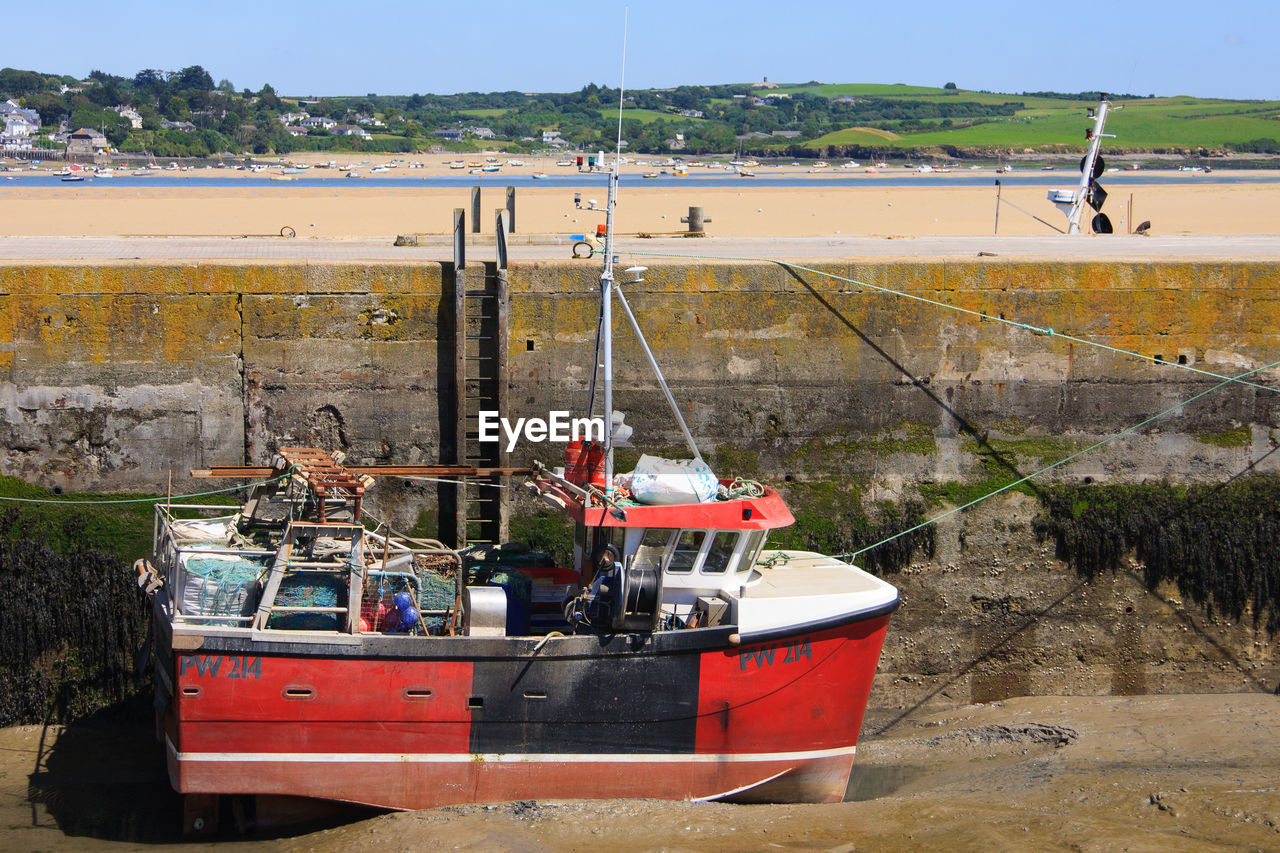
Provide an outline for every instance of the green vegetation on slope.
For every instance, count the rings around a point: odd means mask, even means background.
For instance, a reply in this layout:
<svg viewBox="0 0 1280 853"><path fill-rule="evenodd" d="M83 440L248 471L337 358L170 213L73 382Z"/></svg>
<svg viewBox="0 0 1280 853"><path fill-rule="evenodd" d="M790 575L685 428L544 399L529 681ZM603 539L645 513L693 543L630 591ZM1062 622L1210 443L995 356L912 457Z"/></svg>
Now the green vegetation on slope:
<svg viewBox="0 0 1280 853"><path fill-rule="evenodd" d="M570 93L490 92L486 93L338 96L314 99L280 97L270 85L237 91L228 80L217 82L199 65L172 72L145 69L128 78L94 70L88 80L0 68L0 95L37 112L47 138L63 120L71 127L101 128L115 149L165 156L207 156L223 152L277 154L301 150L411 152L439 145L457 151L484 144L515 152L541 149L545 132L556 131L563 143L580 150L602 147L616 138L618 91L592 84ZM1001 149L1078 150L1084 147L1085 110L1096 103L1096 93L1001 93L897 84L804 84L762 88L752 84L693 86L627 92L622 129L630 153L693 155L734 151L794 156L833 156L873 151L979 153ZM1203 148L1280 153L1280 102L1117 96L1117 111L1107 127L1118 137L1107 145L1112 152ZM285 126L296 128L304 117L323 117L364 128L366 135L336 135L317 127L298 137ZM132 108L142 126L135 129L120 111Z"/></svg>

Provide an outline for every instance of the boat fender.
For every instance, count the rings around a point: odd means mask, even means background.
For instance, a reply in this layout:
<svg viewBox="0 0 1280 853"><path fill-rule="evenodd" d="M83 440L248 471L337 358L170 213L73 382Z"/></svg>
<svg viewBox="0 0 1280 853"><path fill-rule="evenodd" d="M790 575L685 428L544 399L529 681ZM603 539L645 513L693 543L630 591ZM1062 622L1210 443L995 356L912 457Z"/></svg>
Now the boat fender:
<svg viewBox="0 0 1280 853"><path fill-rule="evenodd" d="M611 544L604 544L597 547L592 553L591 562L597 573L608 570L614 569L620 562L620 555L616 547Z"/></svg>
<svg viewBox="0 0 1280 853"><path fill-rule="evenodd" d="M418 625L420 616L419 612L415 605L412 593L405 588L396 593L393 599L394 609L388 609L388 617L392 613L396 614L394 620L388 619L389 623L394 621L394 626L391 630L397 633L414 633Z"/></svg>
<svg viewBox="0 0 1280 853"><path fill-rule="evenodd" d="M582 455L582 442L575 438L566 445L564 457L565 461L564 476L570 483L580 484L583 479L582 470L579 463Z"/></svg>
<svg viewBox="0 0 1280 853"><path fill-rule="evenodd" d="M163 586L163 579L160 578L153 565L147 559L140 559L135 562L133 567L137 575L137 581L139 588L149 596L153 596L156 591Z"/></svg>
<svg viewBox="0 0 1280 853"><path fill-rule="evenodd" d="M606 486L606 458L607 450L604 444L597 442L590 441L583 443L577 469L583 485L589 484L603 490Z"/></svg>
<svg viewBox="0 0 1280 853"><path fill-rule="evenodd" d="M397 632L412 633L416 627L419 621L419 612L414 606L410 606L398 612L400 613Z"/></svg>

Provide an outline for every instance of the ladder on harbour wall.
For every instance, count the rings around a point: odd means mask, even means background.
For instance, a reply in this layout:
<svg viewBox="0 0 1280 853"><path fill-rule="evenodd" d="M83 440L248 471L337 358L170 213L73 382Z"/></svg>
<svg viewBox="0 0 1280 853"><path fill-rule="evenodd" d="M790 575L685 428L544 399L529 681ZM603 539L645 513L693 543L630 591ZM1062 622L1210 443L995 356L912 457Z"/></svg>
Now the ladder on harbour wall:
<svg viewBox="0 0 1280 853"><path fill-rule="evenodd" d="M454 210L455 413L455 463L482 468L507 468L509 456L502 442L479 442L480 413L488 410L506 418L508 318L508 271L506 245L508 230L508 210L496 212L497 261L467 266L465 255L465 214L462 208ZM468 478L464 484L455 486L455 546L475 544L497 544L508 539L509 515L508 476L497 474L487 477Z"/></svg>

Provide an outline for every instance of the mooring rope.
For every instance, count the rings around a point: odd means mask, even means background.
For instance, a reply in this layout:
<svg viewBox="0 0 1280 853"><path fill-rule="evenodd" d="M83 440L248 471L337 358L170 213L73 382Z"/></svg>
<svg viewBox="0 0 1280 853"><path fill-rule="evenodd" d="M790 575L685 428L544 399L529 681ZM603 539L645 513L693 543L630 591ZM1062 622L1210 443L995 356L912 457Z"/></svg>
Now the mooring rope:
<svg viewBox="0 0 1280 853"><path fill-rule="evenodd" d="M0 496L0 501L20 503L71 505L124 504L169 502L228 493L285 480L293 474L292 470L277 477L216 490L179 495L120 499L41 499Z"/></svg>
<svg viewBox="0 0 1280 853"><path fill-rule="evenodd" d="M465 486L471 485L501 488L513 488L506 484L477 480L467 481L452 479L422 476L413 476L403 475L399 479L414 481L429 482L433 482L443 484L460 485Z"/></svg>
<svg viewBox="0 0 1280 853"><path fill-rule="evenodd" d="M1123 436L1130 434L1148 424L1177 410L1233 382L1236 378L1229 378L1184 400L1165 410L1055 462L966 503L859 550L848 554L834 555L836 559L846 560L855 558L882 545L900 538L976 505L991 497L1013 488L1051 470L1059 467L1080 456ZM1238 379L1280 365L1280 360L1240 374Z"/></svg>
<svg viewBox="0 0 1280 853"><path fill-rule="evenodd" d="M1192 366L1169 361L1058 331L1050 327L1042 327L949 304L941 301L879 285L872 284L833 273L778 259L768 258L703 255L689 255L669 253L630 251L630 255L697 260L722 260L763 262L775 264L791 270L799 270L887 294L897 296L1038 334L1104 350L1117 354L1196 373L1212 379L1223 380L1279 394L1280 389L1268 385L1245 381Z"/></svg>
<svg viewBox="0 0 1280 853"><path fill-rule="evenodd" d="M733 480L729 486L721 485L717 487L717 498L721 500L731 500L743 497L758 498L763 496L767 490L764 484L752 479L738 477Z"/></svg>
<svg viewBox="0 0 1280 853"><path fill-rule="evenodd" d="M1054 330L995 316L887 287L875 285L847 277L774 258L762 258L631 251L627 254L649 257L681 258L695 260L728 260L772 263L787 269L803 271L884 293L901 297L1040 334L1159 364L1166 365L1220 380L1217 384L1165 410L1066 457L970 501L852 553L835 555L836 559L849 560L945 519L1067 463L1082 455L1131 433L1229 384L1235 383L1280 394L1280 389L1263 384L1245 381L1247 377L1280 365L1280 361L1258 367L1232 377L1219 374L1188 365L1171 362Z"/></svg>

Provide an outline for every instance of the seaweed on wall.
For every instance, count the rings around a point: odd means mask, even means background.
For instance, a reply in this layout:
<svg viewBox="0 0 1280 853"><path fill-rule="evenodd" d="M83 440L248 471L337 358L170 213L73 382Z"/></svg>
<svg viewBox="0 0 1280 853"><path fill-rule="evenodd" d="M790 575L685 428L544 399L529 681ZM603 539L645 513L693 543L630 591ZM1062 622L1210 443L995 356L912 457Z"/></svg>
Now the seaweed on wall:
<svg viewBox="0 0 1280 853"><path fill-rule="evenodd" d="M0 537L0 586L4 591L4 606L0 608L0 726L48 721L68 722L137 695L144 683L135 671L133 657L147 636L147 609L127 565L117 557L79 546L55 551L37 537L12 535L25 526L17 522L15 511L0 512L0 527L13 538Z"/></svg>
<svg viewBox="0 0 1280 853"><path fill-rule="evenodd" d="M1270 633L1280 630L1280 477L1254 476L1214 485L1069 485L1046 488L1042 494L1044 509L1033 524L1039 539L1054 539L1058 556L1086 578L1117 569L1130 554L1139 562L1144 583L1152 589L1167 580L1211 617L1218 612L1237 621L1250 614L1255 627L1263 624Z"/></svg>

